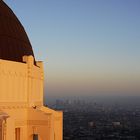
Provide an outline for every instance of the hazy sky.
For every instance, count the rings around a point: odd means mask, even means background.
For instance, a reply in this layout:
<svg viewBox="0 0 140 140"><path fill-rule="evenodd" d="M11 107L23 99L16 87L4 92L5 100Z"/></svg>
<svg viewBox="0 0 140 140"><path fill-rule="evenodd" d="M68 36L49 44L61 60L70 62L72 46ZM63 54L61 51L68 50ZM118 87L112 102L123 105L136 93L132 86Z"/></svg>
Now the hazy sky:
<svg viewBox="0 0 140 140"><path fill-rule="evenodd" d="M32 44L34 51L37 60L43 60L45 69L45 89L47 96L62 95L102 95L140 95L140 0L5 0L16 14L24 26Z"/></svg>

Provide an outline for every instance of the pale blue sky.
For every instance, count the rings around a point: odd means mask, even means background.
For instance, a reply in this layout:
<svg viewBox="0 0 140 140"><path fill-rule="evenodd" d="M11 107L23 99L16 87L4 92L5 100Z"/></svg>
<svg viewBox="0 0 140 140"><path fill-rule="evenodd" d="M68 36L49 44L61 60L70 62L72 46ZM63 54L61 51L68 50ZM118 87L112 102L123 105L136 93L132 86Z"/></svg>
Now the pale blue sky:
<svg viewBox="0 0 140 140"><path fill-rule="evenodd" d="M26 30L32 44L35 54L37 60L43 60L45 64L45 84L47 95L65 95L72 94L82 95L86 94L90 95L103 94L140 94L140 42L140 0L38 0L6 0L6 1L20 19Z"/></svg>

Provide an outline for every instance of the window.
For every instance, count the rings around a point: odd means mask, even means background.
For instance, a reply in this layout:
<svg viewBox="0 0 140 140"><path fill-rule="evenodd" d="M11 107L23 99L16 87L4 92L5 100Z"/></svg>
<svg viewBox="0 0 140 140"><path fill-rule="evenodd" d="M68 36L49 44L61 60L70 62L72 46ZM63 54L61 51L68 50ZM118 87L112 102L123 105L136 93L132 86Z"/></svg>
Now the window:
<svg viewBox="0 0 140 140"><path fill-rule="evenodd" d="M38 135L37 134L33 134L33 140L38 140Z"/></svg>
<svg viewBox="0 0 140 140"><path fill-rule="evenodd" d="M15 131L15 140L20 140L20 128L16 128Z"/></svg>

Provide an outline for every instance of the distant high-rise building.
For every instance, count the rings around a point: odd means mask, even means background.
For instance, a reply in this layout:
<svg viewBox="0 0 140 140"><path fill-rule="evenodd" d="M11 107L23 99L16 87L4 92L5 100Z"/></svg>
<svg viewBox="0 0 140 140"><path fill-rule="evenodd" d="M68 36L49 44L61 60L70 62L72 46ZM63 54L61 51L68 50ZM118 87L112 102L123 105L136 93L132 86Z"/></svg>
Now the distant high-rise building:
<svg viewBox="0 0 140 140"><path fill-rule="evenodd" d="M23 27L11 9L1 0L0 1L0 140L62 140L62 131L63 113L60 111L55 111L43 106L43 90L44 78L43 63L39 61L36 61L33 52L30 42L25 31Z"/></svg>

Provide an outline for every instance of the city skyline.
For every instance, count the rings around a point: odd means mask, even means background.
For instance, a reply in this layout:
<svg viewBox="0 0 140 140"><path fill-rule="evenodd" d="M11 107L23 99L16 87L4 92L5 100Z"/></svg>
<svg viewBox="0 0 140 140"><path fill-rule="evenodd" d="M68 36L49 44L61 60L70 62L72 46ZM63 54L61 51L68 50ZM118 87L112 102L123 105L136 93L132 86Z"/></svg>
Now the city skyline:
<svg viewBox="0 0 140 140"><path fill-rule="evenodd" d="M55 96L64 95L66 96L70 94L80 96L85 94L90 95L138 95L140 94L140 67L139 63L140 57L140 39L139 41L140 33L140 19L139 15L140 11L139 7L140 3L138 0L119 0L115 1L109 0L103 1L105 0L58 0L36 1L30 0L18 1L6 0L6 2L14 11L24 26L29 36L37 60L43 60L45 69L45 84L46 96Z"/></svg>

